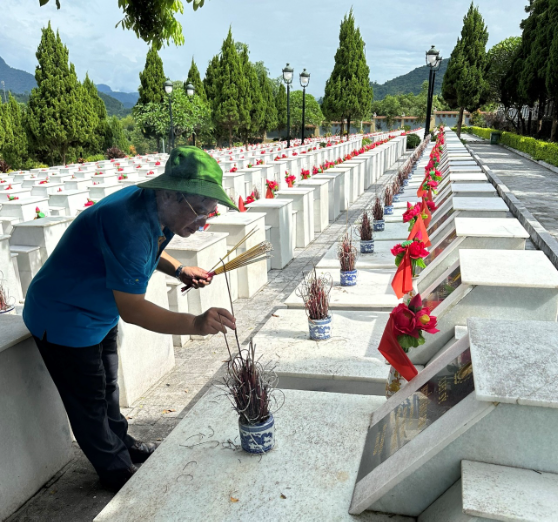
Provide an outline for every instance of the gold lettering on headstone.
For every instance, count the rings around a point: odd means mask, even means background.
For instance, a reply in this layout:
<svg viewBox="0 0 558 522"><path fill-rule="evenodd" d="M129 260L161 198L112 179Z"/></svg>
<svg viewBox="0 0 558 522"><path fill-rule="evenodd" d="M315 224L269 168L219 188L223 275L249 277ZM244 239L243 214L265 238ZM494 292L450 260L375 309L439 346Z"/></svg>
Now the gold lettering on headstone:
<svg viewBox="0 0 558 522"><path fill-rule="evenodd" d="M383 448L384 444L385 435L387 427L387 424L384 424L381 433L379 433L376 437L375 445L374 446L373 455L375 455L381 452Z"/></svg>
<svg viewBox="0 0 558 522"><path fill-rule="evenodd" d="M447 377L445 376L440 380L438 390L438 404L440 404L446 401L448 397L447 386Z"/></svg>
<svg viewBox="0 0 558 522"><path fill-rule="evenodd" d="M418 430L422 430L425 426L428 416L427 417L428 409L428 402L429 404L428 396L430 395L430 391L428 389L428 385L424 385L420 390L421 394L419 397L419 421L417 426Z"/></svg>
<svg viewBox="0 0 558 522"><path fill-rule="evenodd" d="M471 378L473 369L471 361L470 363L466 364L459 369L454 375L454 382L456 385L461 383Z"/></svg>

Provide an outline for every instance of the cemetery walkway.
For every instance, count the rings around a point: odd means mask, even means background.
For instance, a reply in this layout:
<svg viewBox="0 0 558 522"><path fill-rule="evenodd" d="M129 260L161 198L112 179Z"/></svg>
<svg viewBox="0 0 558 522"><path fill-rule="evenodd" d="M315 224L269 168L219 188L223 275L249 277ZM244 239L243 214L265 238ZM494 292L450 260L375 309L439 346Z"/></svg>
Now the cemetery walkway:
<svg viewBox="0 0 558 522"><path fill-rule="evenodd" d="M228 353L222 336L218 334L203 341L191 341L182 348L175 348L176 367L130 408L121 409L129 423L129 433L136 438L144 441L163 440L213 384L222 378ZM396 164L352 204L348 212L344 212L305 249L295 249L295 259L282 270L273 270L268 273L269 283L251 299L239 299L233 303L240 341L245 344L265 323L277 308L284 308L283 302L292 292L302 279L323 256L333 243L341 237L348 224L352 224L360 215L363 209L371 206L376 193L397 171L409 157L411 153L406 153ZM107 505L114 495L101 488L96 474L78 446L74 442L74 459L6 522L90 522ZM229 342L234 340L230 334Z"/></svg>
<svg viewBox="0 0 558 522"><path fill-rule="evenodd" d="M558 173L499 145L491 145L482 140L475 139L471 140L469 136L463 135L469 147L480 159L502 181L527 209L554 238L558 240Z"/></svg>

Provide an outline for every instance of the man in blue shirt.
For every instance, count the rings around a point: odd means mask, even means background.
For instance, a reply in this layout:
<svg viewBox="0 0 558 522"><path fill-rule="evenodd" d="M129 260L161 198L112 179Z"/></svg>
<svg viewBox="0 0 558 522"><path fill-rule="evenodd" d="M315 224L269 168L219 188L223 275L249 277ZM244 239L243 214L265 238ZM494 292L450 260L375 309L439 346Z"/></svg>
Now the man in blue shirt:
<svg viewBox="0 0 558 522"><path fill-rule="evenodd" d="M163 334L196 335L213 334L235 328L235 318L226 309L212 308L198 316L171 312L145 300L148 281L156 269L198 289L210 283L212 279L206 271L196 267L185 267L163 251L175 234L186 238L203 226L218 202L232 209L237 208L222 189L222 170L214 159L195 146L173 149L162 175L139 185L125 188L105 198L76 217L28 288L23 315L25 323L33 335L40 352L61 396L77 441L107 487L117 491L136 470L134 463L144 462L156 448L156 444L137 441L127 434L127 421L120 412L118 382L117 327L119 316L126 322Z"/></svg>

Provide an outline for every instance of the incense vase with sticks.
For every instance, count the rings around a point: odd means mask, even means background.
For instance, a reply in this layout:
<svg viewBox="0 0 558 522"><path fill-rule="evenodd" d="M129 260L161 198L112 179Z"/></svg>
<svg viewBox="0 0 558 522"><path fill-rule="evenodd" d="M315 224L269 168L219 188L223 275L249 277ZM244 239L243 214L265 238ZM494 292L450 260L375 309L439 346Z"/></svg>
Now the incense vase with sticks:
<svg viewBox="0 0 558 522"><path fill-rule="evenodd" d="M239 417L239 430L241 445L242 449L248 453L259 454L267 452L273 449L275 440L275 429L274 418L272 414L270 414L268 419L264 422L252 425L243 424Z"/></svg>
<svg viewBox="0 0 558 522"><path fill-rule="evenodd" d="M364 211L361 217L361 221L360 225L357 229L357 232L360 237L360 252L366 254L373 253L374 251L373 226L372 219L367 209Z"/></svg>
<svg viewBox="0 0 558 522"><path fill-rule="evenodd" d="M350 234L346 233L343 237L338 249L338 256L340 263L340 282L341 286L355 286L357 282L356 258L357 254L356 248L352 244L352 239Z"/></svg>
<svg viewBox="0 0 558 522"><path fill-rule="evenodd" d="M325 273L318 276L315 269L310 274L305 277L301 284L297 289L297 295L302 298L306 312L307 312L310 338L317 341L326 340L331 337L331 316L329 313L329 296L332 285L332 279L330 273Z"/></svg>

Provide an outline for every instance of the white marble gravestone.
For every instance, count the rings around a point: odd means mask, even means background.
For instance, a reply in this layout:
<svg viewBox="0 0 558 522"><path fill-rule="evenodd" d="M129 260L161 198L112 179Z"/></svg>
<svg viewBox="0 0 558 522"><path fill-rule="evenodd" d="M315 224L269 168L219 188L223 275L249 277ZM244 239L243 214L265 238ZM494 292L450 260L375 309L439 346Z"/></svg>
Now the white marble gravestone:
<svg viewBox="0 0 558 522"><path fill-rule="evenodd" d="M66 414L60 397L35 344L21 317L16 315L0 315L0 419L0 455L2 455L0 469L0 519L4 520L30 498L73 458L71 435Z"/></svg>
<svg viewBox="0 0 558 522"><path fill-rule="evenodd" d="M350 511L356 515L368 510L419 516L461 477L461 460L479 461L549 473L558 473L558 454L555 450L558 440L558 326L555 322L533 321L518 321L511 315L507 320L470 319L468 323L469 335L456 343L373 413ZM470 359L467 353L470 338Z"/></svg>
<svg viewBox="0 0 558 522"><path fill-rule="evenodd" d="M298 183L298 187L311 187L315 188L314 193L314 200L313 204L314 208L314 231L316 235L324 231L329 225L329 180L312 179L302 180Z"/></svg>
<svg viewBox="0 0 558 522"><path fill-rule="evenodd" d="M525 242L529 235L516 218L468 218L456 217L452 226L446 227L443 235L437 234L436 239L428 249L431 254L425 258L426 269L418 269L420 277L417 282L419 293L422 293L439 278L441 274L445 271L459 259L459 250L466 249L525 250Z"/></svg>
<svg viewBox="0 0 558 522"><path fill-rule="evenodd" d="M310 242L314 240L314 187L303 187L295 186L295 187L277 191L276 195L276 199L286 199L292 201L292 209L297 212L297 223L293 234L295 237L295 243L297 248L305 248Z"/></svg>
<svg viewBox="0 0 558 522"><path fill-rule="evenodd" d="M558 313L558 272L542 251L507 250L472 250L460 249L459 260L442 273L439 278L421 293L424 306L428 307L438 319L439 334L428 337L425 344L410 353L411 360L419 364L427 364L453 339L455 326L464 325L469 317L504 319L511 316L520 317L524 320L534 319L550 321L555 321Z"/></svg>
<svg viewBox="0 0 558 522"><path fill-rule="evenodd" d="M194 520L259 522L263 520L290 521L309 520L342 522L355 520L347 511L367 426L367 416L386 401L381 397L284 390L284 406L275 414L276 438L275 448L263 457L248 454L230 445L227 441L238 441L238 417L220 390L211 390L193 407L152 456L120 491L96 518L95 522L130 522L140 520L163 522L188 519ZM381 517L365 515L359 519L365 522L412 522L408 517Z"/></svg>

